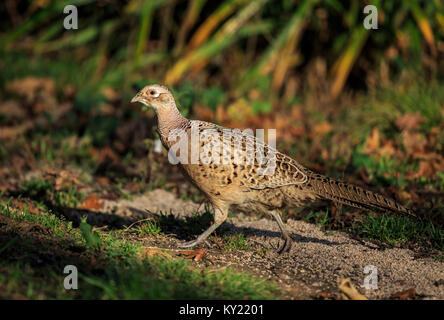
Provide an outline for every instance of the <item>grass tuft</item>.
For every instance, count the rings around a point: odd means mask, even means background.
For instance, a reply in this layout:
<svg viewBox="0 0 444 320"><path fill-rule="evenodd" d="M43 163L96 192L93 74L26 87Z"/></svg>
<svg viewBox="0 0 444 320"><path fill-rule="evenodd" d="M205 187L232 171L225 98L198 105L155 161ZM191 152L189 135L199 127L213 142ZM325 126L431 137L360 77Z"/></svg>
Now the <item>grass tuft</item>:
<svg viewBox="0 0 444 320"><path fill-rule="evenodd" d="M440 227L435 225L431 222L416 221L408 217L390 216L384 214L382 215L370 215L362 222L354 224L353 231L359 235L368 238L384 242L391 245L404 244L410 242L423 242L430 243L435 249L444 250L444 230Z"/></svg>
<svg viewBox="0 0 444 320"><path fill-rule="evenodd" d="M245 238L244 234L242 233L237 233L239 234L228 235L224 235L223 238L224 244L225 242L224 250L229 250L233 249L240 250L248 250L251 248L251 244L249 240Z"/></svg>

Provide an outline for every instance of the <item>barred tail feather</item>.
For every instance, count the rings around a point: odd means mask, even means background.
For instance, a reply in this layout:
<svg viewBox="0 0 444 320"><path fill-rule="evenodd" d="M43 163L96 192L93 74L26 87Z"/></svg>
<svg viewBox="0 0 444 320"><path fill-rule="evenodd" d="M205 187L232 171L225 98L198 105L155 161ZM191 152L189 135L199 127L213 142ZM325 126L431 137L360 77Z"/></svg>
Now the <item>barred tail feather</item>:
<svg viewBox="0 0 444 320"><path fill-rule="evenodd" d="M371 210L386 211L405 214L412 216L417 217L413 211L400 204L392 199L380 194L370 191L358 186L340 181L317 174L312 174L309 178L308 184L316 194L323 198L341 203L358 208Z"/></svg>

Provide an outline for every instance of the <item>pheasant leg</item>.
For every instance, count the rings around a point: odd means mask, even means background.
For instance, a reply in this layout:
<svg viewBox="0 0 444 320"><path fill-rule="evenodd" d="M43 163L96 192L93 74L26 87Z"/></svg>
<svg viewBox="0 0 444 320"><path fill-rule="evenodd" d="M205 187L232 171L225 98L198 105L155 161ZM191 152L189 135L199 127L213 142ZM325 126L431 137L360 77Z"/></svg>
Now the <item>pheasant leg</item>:
<svg viewBox="0 0 444 320"><path fill-rule="evenodd" d="M198 237L196 240L189 241L178 245L178 247L183 248L188 248L193 247L197 245L206 240L206 238L222 224L226 219L228 215L228 210L222 210L218 208L215 208L215 214L214 223L206 230L200 235Z"/></svg>
<svg viewBox="0 0 444 320"><path fill-rule="evenodd" d="M291 251L290 250L292 245L292 238L291 238L286 230L283 222L278 211L274 211L273 210L272 215L275 219L281 231L284 241L283 243L277 251L278 254L280 254Z"/></svg>

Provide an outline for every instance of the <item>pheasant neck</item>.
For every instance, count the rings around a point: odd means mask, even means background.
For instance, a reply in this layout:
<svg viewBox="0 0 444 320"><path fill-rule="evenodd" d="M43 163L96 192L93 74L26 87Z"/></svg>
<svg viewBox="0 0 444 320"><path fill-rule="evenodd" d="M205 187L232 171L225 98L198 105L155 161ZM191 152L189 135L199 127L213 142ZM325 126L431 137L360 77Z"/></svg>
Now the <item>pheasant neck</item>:
<svg viewBox="0 0 444 320"><path fill-rule="evenodd" d="M185 128L189 120L183 117L178 110L176 106L171 106L173 107L163 108L158 110L157 113L158 130L161 137L165 140L167 139L171 131L175 129Z"/></svg>

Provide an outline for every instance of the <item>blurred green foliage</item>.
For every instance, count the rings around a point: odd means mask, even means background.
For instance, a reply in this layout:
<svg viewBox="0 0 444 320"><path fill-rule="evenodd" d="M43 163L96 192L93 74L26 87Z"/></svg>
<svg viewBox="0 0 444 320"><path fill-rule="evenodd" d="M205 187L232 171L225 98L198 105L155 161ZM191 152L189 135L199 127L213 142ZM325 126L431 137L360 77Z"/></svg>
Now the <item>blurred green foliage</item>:
<svg viewBox="0 0 444 320"><path fill-rule="evenodd" d="M344 85L359 89L371 85L367 79L378 73L381 63L388 65L390 76L395 76L407 67L432 74L441 78L443 73L444 5L441 0L426 1L414 0L373 1L301 0L258 1L230 0L214 2L204 0L106 1L74 0L60 1L7 1L0 4L1 26L0 39L1 83L29 73L54 77L59 85L70 84L82 89L76 99L76 105L82 109L92 108L101 98L92 96L90 91L108 84L128 93L133 85L147 84L153 81L176 85L192 80L196 90L203 85L209 89L199 93L201 103L213 109L219 104L227 101L226 90L237 99L246 95L251 88L260 88L265 97L251 105L255 112L269 112L280 96L292 83L291 79L298 79L311 70L312 63L320 57L327 63L327 77L331 85L329 93L333 98L343 91ZM65 30L63 26L63 8L67 5L78 6L79 30ZM371 3L379 9L378 30L363 29L364 6ZM188 110L192 96L189 86L182 85L184 109Z"/></svg>
<svg viewBox="0 0 444 320"><path fill-rule="evenodd" d="M58 161L86 163L100 171L96 162L106 163L131 151L137 156L148 151L139 141L153 138L152 122L139 123L140 113L131 107L129 102L134 93L149 83L164 83L172 88L183 115L216 122L231 120L254 126L265 123L279 129L279 139L298 137L282 150L304 163L316 162L325 168L327 163L364 169L375 184L406 186L405 177L418 170L421 159L412 157L407 151L405 157L378 158L362 152L368 136L375 127L379 130L382 142L393 142L394 148L405 149L401 129L396 126L396 120L405 114L419 113L424 119L416 133L427 140L432 129L436 136L425 149L442 155L444 144L440 128L442 123L444 52L444 5L441 0L426 1L302 0L227 0L218 2L203 0L53 1L40 1L10 1L0 4L0 72L0 92L5 100L17 100L27 114L16 118L13 127L21 124L23 120L37 114L50 115L64 102L73 106L60 120L33 127L30 152L53 164ZM32 109L44 99L24 103L6 88L15 80L29 75L54 79L56 102L39 113ZM63 7L69 4L78 6L79 30L63 29ZM366 30L363 26L364 8L368 3L378 7L378 30ZM17 140L16 145L0 146L0 160L7 160L24 148L27 140ZM356 95L346 104L331 98L346 97L351 90L367 90L366 95ZM9 125L7 116L0 117L1 124Z"/></svg>
<svg viewBox="0 0 444 320"><path fill-rule="evenodd" d="M99 235L97 231L94 231L92 226L91 225L87 223L87 218L83 217L81 220L79 227L83 238L85 241L88 247L92 248L100 246L102 242Z"/></svg>

